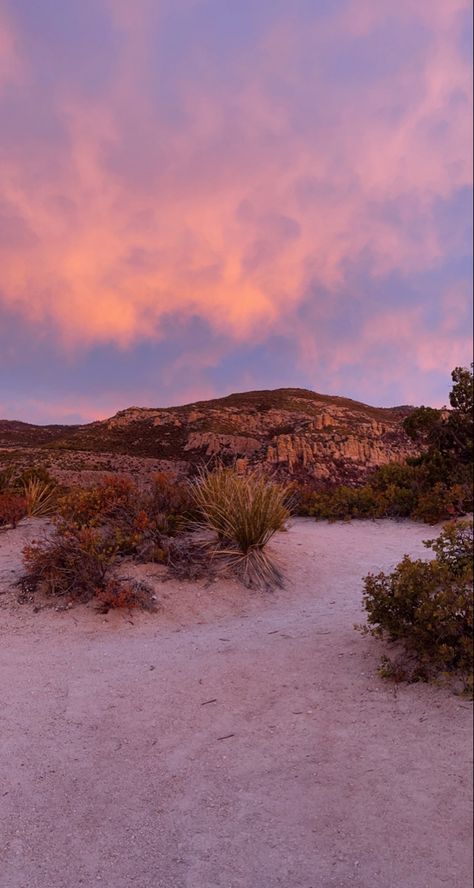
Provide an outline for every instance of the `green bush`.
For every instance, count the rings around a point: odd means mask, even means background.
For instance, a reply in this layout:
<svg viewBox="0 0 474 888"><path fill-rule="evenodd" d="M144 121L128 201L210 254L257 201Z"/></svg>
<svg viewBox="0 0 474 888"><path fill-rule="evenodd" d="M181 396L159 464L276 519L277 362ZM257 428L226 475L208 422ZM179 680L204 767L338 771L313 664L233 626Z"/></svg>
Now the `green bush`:
<svg viewBox="0 0 474 888"><path fill-rule="evenodd" d="M438 477L432 466L422 462L418 464L390 464L376 469L365 484L357 487L341 486L319 491L296 490L297 510L299 514L331 521L370 518L412 518L429 524L433 524L472 512L473 504L472 484L467 482L450 484L434 479Z"/></svg>
<svg viewBox="0 0 474 888"><path fill-rule="evenodd" d="M470 485L455 484L450 487L442 482L438 482L431 487L421 493L412 512L412 517L416 520L420 520L431 525L444 520L462 515L472 511L472 489Z"/></svg>
<svg viewBox="0 0 474 888"><path fill-rule="evenodd" d="M364 578L364 606L367 612L368 627L361 628L378 637L386 636L390 641L402 643L403 653L397 662L384 657L384 673L410 680L427 679L444 674L458 674L463 680L467 689L472 690L473 626L472 571L473 521L460 521L455 524L447 525L437 539L426 541L425 545L436 553L433 561L413 560L406 556L391 574L370 574Z"/></svg>
<svg viewBox="0 0 474 888"><path fill-rule="evenodd" d="M442 533L435 539L425 541L424 545L435 552L436 560L442 565L447 567L453 575L462 576L466 574L470 576L469 572L472 567L473 549L473 521L463 520L447 524L443 529Z"/></svg>
<svg viewBox="0 0 474 888"><path fill-rule="evenodd" d="M407 486L389 482L388 472L381 483L376 472L370 482L358 487L352 487L345 485L326 490L299 493L297 500L299 513L320 519L326 519L330 521L390 517L407 517L411 515L417 501L415 490ZM394 469L401 468L397 465L393 465Z"/></svg>

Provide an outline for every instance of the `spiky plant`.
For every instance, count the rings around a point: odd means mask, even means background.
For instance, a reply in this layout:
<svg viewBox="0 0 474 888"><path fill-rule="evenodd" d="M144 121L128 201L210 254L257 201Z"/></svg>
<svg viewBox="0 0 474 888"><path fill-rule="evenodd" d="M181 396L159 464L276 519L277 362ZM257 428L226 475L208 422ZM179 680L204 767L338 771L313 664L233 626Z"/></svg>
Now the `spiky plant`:
<svg viewBox="0 0 474 888"><path fill-rule="evenodd" d="M211 554L235 571L247 586L265 588L283 585L283 576L280 568L266 548L273 535L283 528L290 514L290 507L288 490L253 473L242 475L234 469L221 466L211 472L202 471L193 485L193 497L200 516L198 523L200 528L212 533Z"/></svg>
<svg viewBox="0 0 474 888"><path fill-rule="evenodd" d="M24 495L26 506L26 512L29 517L45 517L51 515L54 509L56 502L56 486L50 482L45 482L38 478L32 478L24 483Z"/></svg>

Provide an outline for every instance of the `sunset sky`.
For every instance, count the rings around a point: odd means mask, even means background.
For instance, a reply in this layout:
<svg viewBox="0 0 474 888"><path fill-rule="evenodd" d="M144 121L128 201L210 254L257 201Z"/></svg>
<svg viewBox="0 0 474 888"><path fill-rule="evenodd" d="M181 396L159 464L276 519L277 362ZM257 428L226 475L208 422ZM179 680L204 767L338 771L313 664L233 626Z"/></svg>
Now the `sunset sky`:
<svg viewBox="0 0 474 888"><path fill-rule="evenodd" d="M77 422L103 417L129 405L164 406L250 389L299 386L381 405L447 402L451 368L471 361L471 4L462 0L40 0L0 0L0 417L35 422Z"/></svg>

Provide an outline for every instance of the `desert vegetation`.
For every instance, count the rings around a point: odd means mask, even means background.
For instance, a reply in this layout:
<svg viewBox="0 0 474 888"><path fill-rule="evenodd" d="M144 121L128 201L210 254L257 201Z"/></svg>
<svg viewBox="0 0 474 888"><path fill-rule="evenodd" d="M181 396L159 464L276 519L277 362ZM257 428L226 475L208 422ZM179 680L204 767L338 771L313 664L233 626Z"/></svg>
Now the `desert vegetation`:
<svg viewBox="0 0 474 888"><path fill-rule="evenodd" d="M359 628L377 637L385 637L396 644L398 652L394 659L384 655L381 668L382 675L400 680L412 681L456 677L460 679L464 689L472 695L473 687L473 601L472 593L473 575L473 521L461 520L445 526L437 538L425 541L425 545L436 553L433 560L412 559L406 555L392 573L367 574L364 581L364 606L367 612L367 625Z"/></svg>
<svg viewBox="0 0 474 888"><path fill-rule="evenodd" d="M56 510L59 488L57 484L44 467L40 466L27 469L10 468L0 472L0 527L10 526L14 527L24 517L44 517L52 514Z"/></svg>
<svg viewBox="0 0 474 888"><path fill-rule="evenodd" d="M365 484L357 486L342 485L317 491L297 489L298 513L319 519L344 520L361 518L408 517L431 524L466 514L473 510L473 373L471 369L457 367L453 372L449 411L422 407L411 412L404 421L405 432L420 446L420 454L401 463L390 463L376 468Z"/></svg>
<svg viewBox="0 0 474 888"><path fill-rule="evenodd" d="M282 572L267 551L267 544L275 532L282 529L289 514L287 490L253 475L241 475L233 469L219 467L213 472L202 472L194 482L181 483L163 475L156 475L149 486L141 488L130 477L105 476L99 484L88 489L74 489L55 496L51 531L41 539L31 543L24 549L25 571L22 581L23 592L30 595L40 592L48 599L68 605L74 602L88 602L95 598L101 608L138 606L153 609L152 596L145 584L122 582L117 576L117 567L124 561L165 564L171 574L192 579L224 570L238 576L247 586L259 588L282 584ZM50 514L52 492L48 482L29 479L27 491L33 491L31 514L41 515ZM23 500L19 513L28 513L27 502ZM34 498L38 489L42 495Z"/></svg>
<svg viewBox="0 0 474 888"><path fill-rule="evenodd" d="M122 607L154 608L153 594L145 583L120 578L120 568L129 561L164 565L168 575L183 579L211 578L224 572L236 576L246 587L264 589L283 585L283 569L268 546L275 533L284 529L292 512L325 519L402 518L409 517L430 523L458 518L472 510L472 369L455 368L449 412L422 407L409 413L405 419L406 433L419 443L420 454L402 463L390 463L377 468L365 484L314 491L291 484L280 484L248 465L237 467L214 461L187 480L161 472L139 478L117 473L104 475L88 487L59 485L45 466L11 467L0 474L0 527L14 527L23 517L48 518L48 529L42 538L27 544L24 553L25 572L21 581L25 598L40 594L60 607L94 600L99 608ZM468 605L468 591L472 578L462 558L472 541L472 524L451 524L431 546L437 557L430 562L404 560L390 576L366 577L364 602L368 613L368 631L384 635L404 645L405 660L385 663L384 670L400 677L432 677L443 671L466 676L469 631L472 645L472 610Z"/></svg>
<svg viewBox="0 0 474 888"><path fill-rule="evenodd" d="M276 532L283 530L290 515L290 497L289 490L254 474L240 474L231 468L220 466L211 472L203 471L192 486L193 496L198 516L198 527L211 533L211 540L208 547L212 558L238 575L246 586L270 587L283 585L283 577L281 569L273 557L268 553L267 545Z"/></svg>
<svg viewBox="0 0 474 888"><path fill-rule="evenodd" d="M122 583L114 574L114 568L125 558L148 562L171 562L172 539L189 521L192 502L186 487L158 474L148 488L142 489L127 477L107 476L97 485L88 489L73 489L58 498L52 522L53 530L42 539L29 544L24 551L26 571L22 581L23 589L32 594L40 590L47 598L60 599L66 603L98 600L102 607L124 607L139 606L152 609L152 597L143 584Z"/></svg>

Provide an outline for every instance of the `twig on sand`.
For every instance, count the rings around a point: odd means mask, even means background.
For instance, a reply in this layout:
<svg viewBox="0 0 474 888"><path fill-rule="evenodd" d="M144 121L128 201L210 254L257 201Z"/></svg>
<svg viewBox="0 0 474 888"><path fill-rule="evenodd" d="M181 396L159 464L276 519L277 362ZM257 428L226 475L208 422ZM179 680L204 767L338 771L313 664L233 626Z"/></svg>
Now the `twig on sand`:
<svg viewBox="0 0 474 888"><path fill-rule="evenodd" d="M218 741L229 739L235 736L235 734L231 733L230 734L222 736L217 738Z"/></svg>

